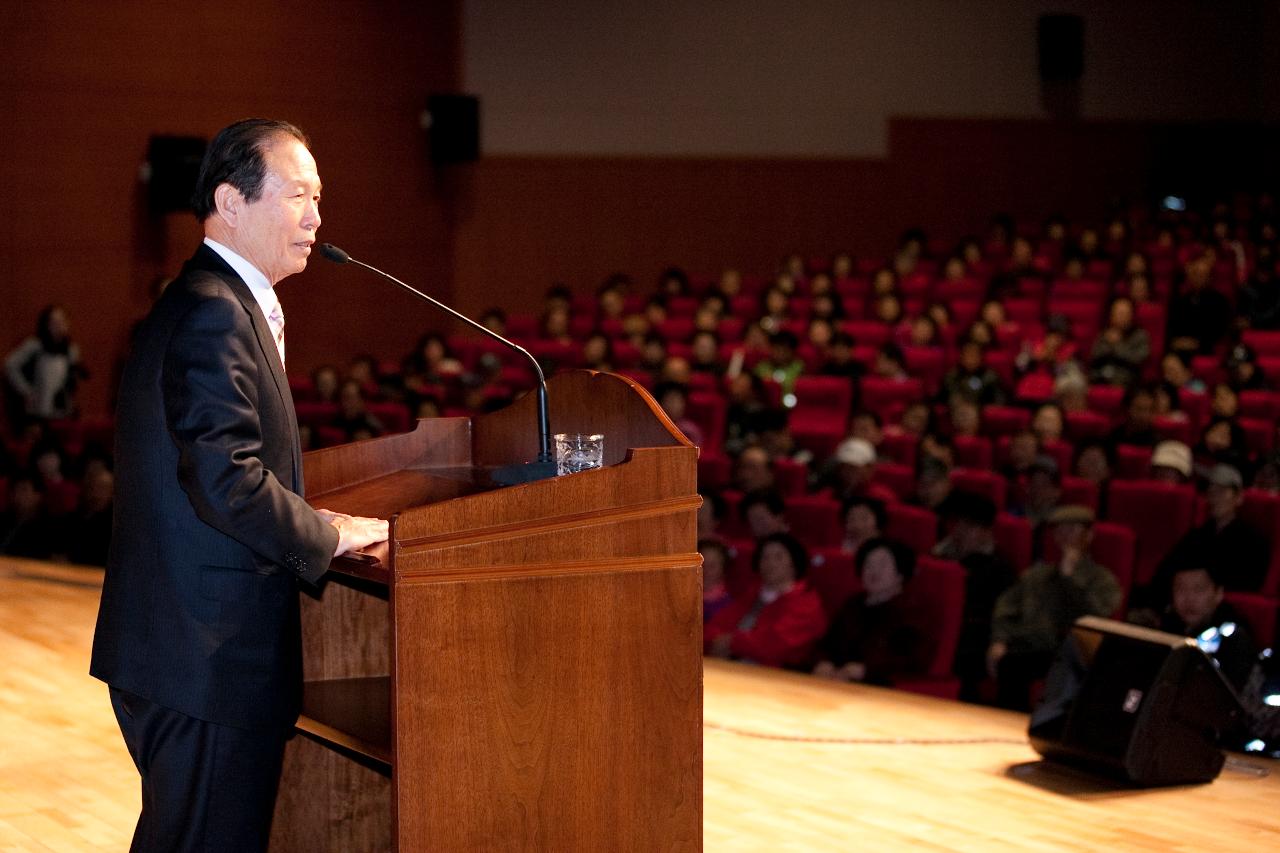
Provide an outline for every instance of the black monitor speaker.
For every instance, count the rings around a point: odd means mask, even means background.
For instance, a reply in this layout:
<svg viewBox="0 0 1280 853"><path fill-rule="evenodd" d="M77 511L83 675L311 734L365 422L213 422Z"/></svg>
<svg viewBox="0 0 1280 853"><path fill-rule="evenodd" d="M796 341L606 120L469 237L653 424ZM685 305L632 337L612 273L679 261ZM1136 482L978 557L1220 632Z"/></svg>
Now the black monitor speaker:
<svg viewBox="0 0 1280 853"><path fill-rule="evenodd" d="M1078 621L1048 677L1043 701L1031 717L1029 735L1033 748L1047 759L1075 765L1136 785L1145 786L1209 782L1217 776L1226 760L1218 742L1239 723L1242 712L1236 695L1212 659L1189 638L1089 616Z"/></svg>
<svg viewBox="0 0 1280 853"><path fill-rule="evenodd" d="M476 161L480 154L479 100L476 96L451 94L429 96L427 108L430 155L432 161L438 164L464 163Z"/></svg>
<svg viewBox="0 0 1280 853"><path fill-rule="evenodd" d="M208 140L198 137L155 135L150 138L147 155L147 192L150 209L155 213L165 213L191 209L191 200Z"/></svg>

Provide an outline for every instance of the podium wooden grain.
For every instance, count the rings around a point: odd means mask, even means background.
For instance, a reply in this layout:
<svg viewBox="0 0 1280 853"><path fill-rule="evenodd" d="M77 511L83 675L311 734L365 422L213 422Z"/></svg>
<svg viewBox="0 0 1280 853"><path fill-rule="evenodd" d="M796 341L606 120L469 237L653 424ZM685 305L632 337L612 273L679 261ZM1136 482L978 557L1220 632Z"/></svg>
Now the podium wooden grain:
<svg viewBox="0 0 1280 853"><path fill-rule="evenodd" d="M421 421L414 432L307 454L305 461L310 500L319 507L392 519L391 539L363 560L337 560L320 593L303 599L305 693L303 716L287 751L272 841L275 851L620 850L697 850L702 839L701 642L700 559L696 552L696 451L636 383L619 377L583 371L557 376L550 385L552 432L598 432L605 435L605 468L499 489L486 476L494 467L534 457L537 447L532 396L492 416Z"/></svg>

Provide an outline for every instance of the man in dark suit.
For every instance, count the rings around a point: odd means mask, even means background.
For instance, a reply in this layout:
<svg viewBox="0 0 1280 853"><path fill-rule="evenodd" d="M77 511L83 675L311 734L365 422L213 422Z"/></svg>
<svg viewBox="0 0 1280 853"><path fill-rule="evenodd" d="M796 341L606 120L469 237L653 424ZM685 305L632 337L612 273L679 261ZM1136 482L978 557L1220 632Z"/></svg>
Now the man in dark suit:
<svg viewBox="0 0 1280 853"><path fill-rule="evenodd" d="M320 180L304 134L288 123L254 119L232 124L213 139L202 165L193 202L207 238L141 325L122 379L117 412L115 521L93 649L91 673L107 683L123 736L142 778L142 811L132 844L135 851L249 851L266 849L284 745L298 714L302 678L298 580L315 584L333 557L387 538L387 522L313 510L304 499L298 428L284 368L283 315L273 289L281 279L304 269L319 223Z"/></svg>

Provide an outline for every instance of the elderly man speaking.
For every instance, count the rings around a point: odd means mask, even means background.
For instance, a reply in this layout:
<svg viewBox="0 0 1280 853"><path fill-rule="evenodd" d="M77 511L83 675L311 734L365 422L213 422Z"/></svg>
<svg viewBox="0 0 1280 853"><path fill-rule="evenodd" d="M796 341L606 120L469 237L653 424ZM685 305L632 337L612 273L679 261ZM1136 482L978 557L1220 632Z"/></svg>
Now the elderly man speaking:
<svg viewBox="0 0 1280 853"><path fill-rule="evenodd" d="M107 683L119 725L142 780L142 809L131 849L135 851L265 851L285 743L298 712L302 685L298 582L316 583L334 557L387 538L387 522L314 510L303 498L302 464L295 414L285 374L284 316L273 287L305 268L319 224L320 179L304 133L286 122L250 118L219 131L202 162L193 202L206 239L155 305L136 337L122 380L117 411L115 524L94 642L91 673Z"/></svg>

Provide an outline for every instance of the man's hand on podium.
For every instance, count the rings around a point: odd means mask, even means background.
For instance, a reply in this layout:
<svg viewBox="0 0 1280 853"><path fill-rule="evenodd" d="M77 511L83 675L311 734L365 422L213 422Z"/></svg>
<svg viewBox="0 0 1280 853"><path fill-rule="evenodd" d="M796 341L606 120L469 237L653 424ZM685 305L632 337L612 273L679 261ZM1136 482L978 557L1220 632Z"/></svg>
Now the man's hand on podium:
<svg viewBox="0 0 1280 853"><path fill-rule="evenodd" d="M330 524L336 528L339 534L339 540L334 553L335 557L364 548L372 544L386 540L389 534L388 522L382 519L358 517L322 509L316 511Z"/></svg>

